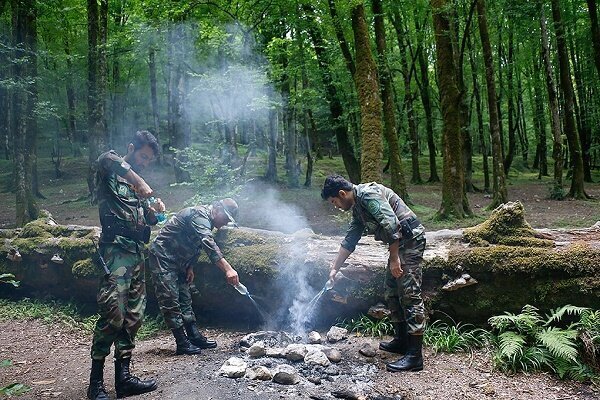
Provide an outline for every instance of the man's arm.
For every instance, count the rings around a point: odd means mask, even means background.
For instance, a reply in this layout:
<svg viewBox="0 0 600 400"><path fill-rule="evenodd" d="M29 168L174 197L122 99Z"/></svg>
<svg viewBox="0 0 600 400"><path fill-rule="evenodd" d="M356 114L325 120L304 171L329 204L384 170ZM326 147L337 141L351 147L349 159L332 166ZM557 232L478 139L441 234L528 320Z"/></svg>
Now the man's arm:
<svg viewBox="0 0 600 400"><path fill-rule="evenodd" d="M99 171L102 175L106 175L109 172L114 173L120 176L133 186L135 190L141 197L146 198L152 194L152 190L146 182L136 173L132 170L130 164L128 163L121 157L112 151L101 154L98 160Z"/></svg>
<svg viewBox="0 0 600 400"><path fill-rule="evenodd" d="M330 269L329 279L333 281L335 281L335 277L337 273L343 264L352 252L342 246L341 245L337 255L337 256L334 262L331 264Z"/></svg>
<svg viewBox="0 0 600 400"><path fill-rule="evenodd" d="M403 272L399 255L399 240L395 240L394 242L389 245L389 256L390 272L394 278L398 278L402 276Z"/></svg>
<svg viewBox="0 0 600 400"><path fill-rule="evenodd" d="M232 285L234 286L238 284L239 284L239 277L237 272L231 266L227 261L225 258L222 258L216 262L216 266L220 268L224 273L226 277L227 282Z"/></svg>

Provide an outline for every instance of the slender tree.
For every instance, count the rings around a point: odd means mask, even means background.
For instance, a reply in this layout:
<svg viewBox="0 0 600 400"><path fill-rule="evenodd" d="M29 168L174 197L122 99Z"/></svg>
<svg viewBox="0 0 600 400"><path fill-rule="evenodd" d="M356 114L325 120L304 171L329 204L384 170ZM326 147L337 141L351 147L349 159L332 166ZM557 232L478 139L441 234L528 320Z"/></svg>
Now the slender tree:
<svg viewBox="0 0 600 400"><path fill-rule="evenodd" d="M352 25L354 34L356 66L354 81L359 100L361 116L361 139L362 144L361 165L361 176L364 182L375 181L381 181L381 165L383 153L382 142L382 103L379 91L379 84L376 65L371 52L368 27L366 22L364 5L360 3L352 8Z"/></svg>
<svg viewBox="0 0 600 400"><path fill-rule="evenodd" d="M395 106L394 102L393 83L386 57L386 38L385 33L383 4L382 0L372 0L372 4L374 16L374 22L377 52L378 54L378 68L381 84L381 95L383 102L383 110L384 132L388 145L390 168L391 188L406 201L409 200L402 163L396 126Z"/></svg>
<svg viewBox="0 0 600 400"><path fill-rule="evenodd" d="M489 208L494 208L503 203L508 202L508 197L503 162L499 123L498 112L498 108L494 75L493 59L488 28L485 0L477 0L477 8L479 27L479 31L482 44L488 100L488 108L492 143L493 173L493 198Z"/></svg>
<svg viewBox="0 0 600 400"><path fill-rule="evenodd" d="M550 59L550 48L545 9L541 0L539 0L537 4L540 16L541 48L542 59L551 115L551 127L553 142L553 155L554 163L553 174L554 180L553 197L562 198L562 189L563 162L562 135L559 111L558 98L553 76L553 70Z"/></svg>
<svg viewBox="0 0 600 400"><path fill-rule="evenodd" d="M472 214L466 197L464 193L464 170L462 156L462 145L460 112L459 108L461 97L456 80L457 78L453 47L450 27L449 2L445 0L431 0L436 47L436 64L438 76L438 83L441 100L441 107L443 123L443 153L444 163L442 185L442 203L436 217L442 219L453 218L462 218Z"/></svg>
<svg viewBox="0 0 600 400"><path fill-rule="evenodd" d="M562 90L564 106L564 125L570 152L572 168L572 176L571 187L568 196L571 197L581 199L587 198L584 188L584 176L583 161L580 142L574 118L574 95L568 57L564 26L562 21L560 0L552 0L551 3L556 37L559 65L561 90Z"/></svg>
<svg viewBox="0 0 600 400"><path fill-rule="evenodd" d="M598 21L597 6L596 0L587 0L588 12L590 17L591 27L591 39L594 51L594 62L598 73L600 76L600 30Z"/></svg>

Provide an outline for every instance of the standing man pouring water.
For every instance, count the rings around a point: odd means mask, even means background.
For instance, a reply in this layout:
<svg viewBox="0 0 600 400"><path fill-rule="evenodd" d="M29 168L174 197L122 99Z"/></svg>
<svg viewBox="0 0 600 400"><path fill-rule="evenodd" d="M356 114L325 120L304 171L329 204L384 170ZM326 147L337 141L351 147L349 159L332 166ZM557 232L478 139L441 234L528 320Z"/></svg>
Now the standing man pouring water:
<svg viewBox="0 0 600 400"><path fill-rule="evenodd" d="M160 309L166 323L172 331L176 342L176 354L199 354L201 350L218 346L216 342L203 336L198 330L192 304L190 285L194 279L193 266L202 250L205 250L211 262L222 270L228 283L235 286L239 284L238 274L225 259L214 239L212 232L213 228L219 229L230 223L234 224L238 213L238 205L232 198L227 198L214 202L209 206L198 206L184 208L171 218L162 228L150 247L149 264Z"/></svg>
<svg viewBox="0 0 600 400"><path fill-rule="evenodd" d="M376 182L354 185L338 174L326 177L321 197L343 211L352 210L352 219L345 238L342 242L337 257L331 266L330 279L335 280L336 274L350 254L355 250L356 245L365 231L374 235L375 239L388 244L389 258L386 269L385 286L385 294L395 332L394 340L380 343L380 349L405 355L397 361L386 365L388 371L394 372L405 371L419 371L423 369L422 343L425 320L424 306L421 294L422 271L420 266L425 246L424 228L420 223L414 213L394 191Z"/></svg>

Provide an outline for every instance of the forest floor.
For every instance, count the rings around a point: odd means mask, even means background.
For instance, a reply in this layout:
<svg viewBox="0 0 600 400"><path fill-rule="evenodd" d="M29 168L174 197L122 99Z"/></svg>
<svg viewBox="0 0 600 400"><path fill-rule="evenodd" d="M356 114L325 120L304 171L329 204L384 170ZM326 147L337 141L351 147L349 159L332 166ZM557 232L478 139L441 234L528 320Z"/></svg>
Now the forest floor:
<svg viewBox="0 0 600 400"><path fill-rule="evenodd" d="M159 390L137 398L150 399L332 399L332 392L344 390L367 399L532 399L536 400L567 399L596 399L600 396L591 386L561 381L550 375L540 373L508 375L492 370L491 355L482 350L465 354L435 354L429 349L425 349L425 371L416 373L394 374L385 371L385 363L394 359L393 355L381 351L372 360L359 355L358 351L367 341L377 345L375 338L353 337L334 345L342 352L343 359L339 366L346 373L317 385L304 380L296 386L284 386L273 383L219 377L216 372L229 357L239 355L238 342L247 331L212 328L207 333L219 341L218 349L204 351L200 356L174 356L174 341L168 333L139 342L134 354L135 373L143 377L155 377L159 382ZM76 399L84 398L88 378L90 335L58 324L49 325L35 320L22 321L0 321L0 388L13 383L23 383L33 389L18 398L34 399L45 398ZM287 231L308 227L325 235L343 235L349 216L334 209L319 197L320 185L327 174L341 171L341 161L337 160L321 160L316 167L313 188L287 189L283 186L271 186L257 180L241 193L239 223L244 226ZM590 226L600 220L600 183L586 184L587 193L594 198L588 201L574 200L556 201L548 199L549 176L539 180L534 172L512 171L509 177L509 200L521 200L524 205L527 219L534 228L565 228ZM98 225L97 208L88 204L85 160L67 159L63 163L64 176L56 180L49 160L40 159L41 192L47 197L39 201L40 207L50 211L59 224ZM484 209L492 199L484 193L468 194L475 217L462 221L439 222L433 219L441 201L441 184L408 185L413 207L428 230L470 226L481 222L491 212ZM172 186L173 178L172 170L155 165L144 175L171 212L183 207L194 192L192 187ZM14 227L14 194L11 190L10 165L0 160L0 228ZM107 365L106 384L114 397L113 366ZM595 175L594 180L598 183L600 176Z"/></svg>
<svg viewBox="0 0 600 400"><path fill-rule="evenodd" d="M134 374L144 378L156 378L160 387L154 392L131 398L144 399L258 400L293 399L309 399L325 400L338 398L376 400L474 399L588 400L597 399L600 394L592 386L559 380L545 373L507 375L492 369L490 354L483 351L453 354L434 353L427 348L424 352L425 368L422 372L395 373L385 372L385 363L395 361L396 355L380 351L372 358L363 357L358 351L367 343L377 348L377 339L353 336L331 345L342 353L342 361L335 365L340 374L316 384L303 378L297 385L284 386L270 381L250 380L246 378L231 379L218 375L217 371L226 360L233 356L244 357L238 346L241 338L248 332L217 329L209 329L204 333L218 341L218 347L195 356L175 356L173 338L165 333L151 339L139 341L134 352ZM31 390L21 395L20 399L40 399L44 398L75 399L85 398L90 366L89 351L91 337L76 330L70 330L61 325L49 325L33 320L27 321L0 322L0 360L9 359L11 364L0 369L0 387L17 382L27 385ZM105 372L105 382L110 394L114 399L114 368L108 357Z"/></svg>

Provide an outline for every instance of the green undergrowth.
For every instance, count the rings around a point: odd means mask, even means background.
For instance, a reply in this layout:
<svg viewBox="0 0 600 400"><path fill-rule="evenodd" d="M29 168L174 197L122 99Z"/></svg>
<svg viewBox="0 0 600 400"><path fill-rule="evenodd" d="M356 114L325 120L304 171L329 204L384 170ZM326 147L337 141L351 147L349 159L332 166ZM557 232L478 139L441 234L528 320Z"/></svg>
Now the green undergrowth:
<svg viewBox="0 0 600 400"><path fill-rule="evenodd" d="M436 320L425 328L423 341L425 345L432 348L436 353L440 352L451 353L472 351L473 349L485 347L490 341L491 336L489 332L484 329L473 326L475 325L458 323L449 324L440 320Z"/></svg>
<svg viewBox="0 0 600 400"><path fill-rule="evenodd" d="M8 321L13 320L17 321L32 320L37 320L45 324L58 324L68 329L77 330L88 334L92 333L99 315L95 314L90 315L85 313L81 308L70 302L66 302L51 300L24 299L15 301L4 299L0 299L0 321ZM162 317L156 317L146 316L144 322L137 334L136 339L141 340L154 336L159 332L167 329Z"/></svg>
<svg viewBox="0 0 600 400"><path fill-rule="evenodd" d="M354 332L358 336L381 337L385 335L393 334L393 325L387 316L381 319L376 319L367 315L362 314L358 317L349 319L344 319L336 323L337 326L345 328L350 332Z"/></svg>

